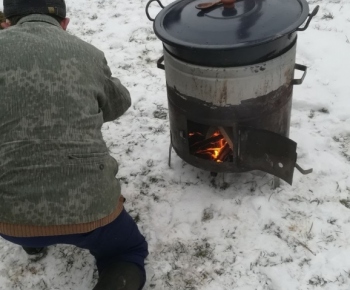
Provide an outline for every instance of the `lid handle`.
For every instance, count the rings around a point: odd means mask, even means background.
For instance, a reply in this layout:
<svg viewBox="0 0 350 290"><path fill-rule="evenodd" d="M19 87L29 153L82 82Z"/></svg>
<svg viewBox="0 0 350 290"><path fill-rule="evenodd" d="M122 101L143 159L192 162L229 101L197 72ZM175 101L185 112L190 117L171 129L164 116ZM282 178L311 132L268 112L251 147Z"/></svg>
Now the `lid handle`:
<svg viewBox="0 0 350 290"><path fill-rule="evenodd" d="M305 31L308 27L313 17L317 14L319 9L319 5L317 5L314 9L311 14L308 14L308 18L309 17L304 27L300 28L297 28L297 31Z"/></svg>
<svg viewBox="0 0 350 290"><path fill-rule="evenodd" d="M164 8L164 5L159 1L161 0L150 0L147 4L145 8L146 15L149 20L153 22L156 20L153 18L151 18L151 17L148 10L151 3L154 2L158 2L158 3L161 8Z"/></svg>
<svg viewBox="0 0 350 290"><path fill-rule="evenodd" d="M211 2L200 3L195 6L198 9L202 9L200 10L206 9L212 7L216 5L218 5L222 4L221 0L217 1Z"/></svg>
<svg viewBox="0 0 350 290"><path fill-rule="evenodd" d="M228 9L233 8L234 8L234 7L236 0L221 0L223 4L224 8L230 8Z"/></svg>
<svg viewBox="0 0 350 290"><path fill-rule="evenodd" d="M217 5L221 5L221 3L224 7L225 8L234 8L234 3L235 5L236 0L217 0L219 1L210 2L206 2L197 4L195 7L198 9L202 10L210 8Z"/></svg>

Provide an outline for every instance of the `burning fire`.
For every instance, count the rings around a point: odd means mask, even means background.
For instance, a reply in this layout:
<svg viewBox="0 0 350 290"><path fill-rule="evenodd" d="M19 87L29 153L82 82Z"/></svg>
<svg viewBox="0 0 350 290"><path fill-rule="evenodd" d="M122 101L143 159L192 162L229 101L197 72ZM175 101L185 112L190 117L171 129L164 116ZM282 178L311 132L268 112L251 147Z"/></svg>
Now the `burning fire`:
<svg viewBox="0 0 350 290"><path fill-rule="evenodd" d="M191 146L191 151L195 151L193 153L194 155L205 156L209 159L219 163L224 161L224 160L232 151L229 146L223 135L218 130L209 137L203 140L195 142ZM196 132L189 133L189 137L200 136L203 138L203 134Z"/></svg>
<svg viewBox="0 0 350 290"><path fill-rule="evenodd" d="M219 140L215 142L210 142L209 144L211 147L197 151L197 153L202 154L206 154L210 155L211 159L212 159L217 162L223 162L222 160L218 159L220 153L224 147L227 143L224 139L224 138L219 132L215 132L209 139L212 137L222 136L220 137L223 137Z"/></svg>

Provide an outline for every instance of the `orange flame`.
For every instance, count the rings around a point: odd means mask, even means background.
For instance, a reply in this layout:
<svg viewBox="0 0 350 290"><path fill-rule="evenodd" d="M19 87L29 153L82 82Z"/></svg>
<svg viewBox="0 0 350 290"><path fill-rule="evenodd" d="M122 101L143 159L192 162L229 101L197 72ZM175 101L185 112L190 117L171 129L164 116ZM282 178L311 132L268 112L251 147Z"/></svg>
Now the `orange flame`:
<svg viewBox="0 0 350 290"><path fill-rule="evenodd" d="M197 135L203 136L203 134L199 132L190 132L189 135L191 137Z"/></svg>
<svg viewBox="0 0 350 290"><path fill-rule="evenodd" d="M210 158L211 159L219 163L224 161L220 159L219 159L221 151L222 151L227 143L223 136L222 137L222 138L215 142L211 142L208 144L208 148L202 149L197 151L196 153L200 154L204 154L209 156ZM209 139L213 137L221 136L220 132L218 131L208 138ZM189 133L189 136L193 136L199 133Z"/></svg>

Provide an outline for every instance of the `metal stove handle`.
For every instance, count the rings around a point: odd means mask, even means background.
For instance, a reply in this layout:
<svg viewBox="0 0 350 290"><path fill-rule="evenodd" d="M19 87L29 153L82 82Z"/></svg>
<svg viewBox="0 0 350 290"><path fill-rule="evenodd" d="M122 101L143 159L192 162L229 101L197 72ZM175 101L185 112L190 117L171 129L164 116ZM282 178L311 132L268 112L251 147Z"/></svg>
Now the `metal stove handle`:
<svg viewBox="0 0 350 290"><path fill-rule="evenodd" d="M163 63L164 59L164 55L158 59L157 64L157 68L164 70L165 70L165 65Z"/></svg>
<svg viewBox="0 0 350 290"><path fill-rule="evenodd" d="M319 9L319 5L317 5L314 9L311 14L308 14L309 17L304 27L300 28L297 28L296 32L297 31L305 31L308 27L313 17L317 14Z"/></svg>
<svg viewBox="0 0 350 290"><path fill-rule="evenodd" d="M146 15L149 20L153 22L156 20L153 18L151 18L151 17L148 10L151 3L154 2L158 2L158 3L161 8L164 8L164 5L159 1L161 0L150 0L147 4L145 8Z"/></svg>
<svg viewBox="0 0 350 290"><path fill-rule="evenodd" d="M295 64L295 67L293 67L297 70L303 71L304 72L303 76L299 79L293 79L292 82L293 85L298 85L302 84L306 75L307 71L307 67L305 65Z"/></svg>
<svg viewBox="0 0 350 290"><path fill-rule="evenodd" d="M295 162L295 167L298 171L304 175L305 175L309 174L313 172L313 169L311 168L306 170L302 168L296 163Z"/></svg>

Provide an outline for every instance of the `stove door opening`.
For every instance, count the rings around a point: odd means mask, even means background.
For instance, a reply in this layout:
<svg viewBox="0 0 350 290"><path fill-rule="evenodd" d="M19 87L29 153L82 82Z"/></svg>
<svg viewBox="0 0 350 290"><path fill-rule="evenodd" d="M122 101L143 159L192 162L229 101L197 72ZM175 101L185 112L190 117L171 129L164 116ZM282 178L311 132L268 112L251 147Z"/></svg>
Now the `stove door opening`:
<svg viewBox="0 0 350 290"><path fill-rule="evenodd" d="M200 124L190 121L189 120L187 125L188 131L188 141L190 154L202 159L209 160L219 163L228 162L234 162L234 149L233 128L231 127L211 126Z"/></svg>

